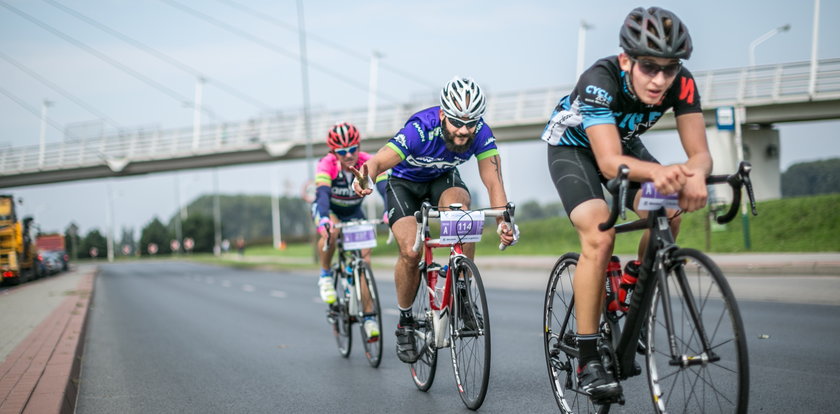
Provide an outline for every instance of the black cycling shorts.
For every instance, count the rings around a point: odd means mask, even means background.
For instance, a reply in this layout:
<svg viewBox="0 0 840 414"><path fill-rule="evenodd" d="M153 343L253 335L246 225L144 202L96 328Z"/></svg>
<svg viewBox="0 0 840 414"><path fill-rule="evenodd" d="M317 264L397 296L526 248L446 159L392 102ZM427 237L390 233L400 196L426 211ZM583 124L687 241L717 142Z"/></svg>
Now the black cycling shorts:
<svg viewBox="0 0 840 414"><path fill-rule="evenodd" d="M567 215L571 214L575 207L584 202L593 199L605 199L602 186L607 181L598 168L592 149L572 146L556 146L548 145L548 165L552 180L560 197ZM659 163L647 150L641 141L637 139L623 146L623 154L645 161ZM636 194L640 188L640 184L631 182L626 201L626 207L631 210L635 210L633 204Z"/></svg>
<svg viewBox="0 0 840 414"><path fill-rule="evenodd" d="M388 220L390 227L402 217L413 216L415 212L419 211L421 203L425 200L436 206L442 193L449 188L456 187L462 188L469 193L468 189L462 180L457 169L453 167L451 171L447 172L436 178L427 182L416 182L391 176L388 180L386 195L389 208L388 215Z"/></svg>

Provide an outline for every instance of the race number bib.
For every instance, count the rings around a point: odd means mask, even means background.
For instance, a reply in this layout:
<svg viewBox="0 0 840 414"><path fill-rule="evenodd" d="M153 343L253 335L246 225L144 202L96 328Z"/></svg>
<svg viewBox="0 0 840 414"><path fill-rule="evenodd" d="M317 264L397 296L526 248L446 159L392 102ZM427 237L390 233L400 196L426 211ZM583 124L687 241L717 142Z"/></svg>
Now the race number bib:
<svg viewBox="0 0 840 414"><path fill-rule="evenodd" d="M640 210L656 210L662 207L679 210L678 199L678 194L664 195L658 192L652 182L644 182L641 188L642 194L638 208Z"/></svg>
<svg viewBox="0 0 840 414"><path fill-rule="evenodd" d="M375 230L373 225L369 224L361 224L344 227L342 230L343 238L343 245L345 250L356 250L376 247L377 243Z"/></svg>
<svg viewBox="0 0 840 414"><path fill-rule="evenodd" d="M445 211L440 212L440 221L441 225L440 232L440 242L446 244L464 242L477 242L481 240L481 235L484 224L484 212Z"/></svg>

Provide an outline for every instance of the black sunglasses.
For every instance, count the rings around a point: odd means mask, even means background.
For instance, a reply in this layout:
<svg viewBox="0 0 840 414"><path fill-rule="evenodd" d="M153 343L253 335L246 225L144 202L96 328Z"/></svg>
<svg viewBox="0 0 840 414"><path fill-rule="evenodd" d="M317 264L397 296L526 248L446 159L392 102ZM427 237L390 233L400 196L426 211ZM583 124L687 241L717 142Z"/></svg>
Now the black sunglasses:
<svg viewBox="0 0 840 414"><path fill-rule="evenodd" d="M639 60L631 57L630 59L637 64L641 72L647 76L654 77L661 71L668 78L676 76L681 68L681 63L679 62L669 64L663 66L649 60Z"/></svg>
<svg viewBox="0 0 840 414"><path fill-rule="evenodd" d="M464 121L456 118L447 117L448 121L454 128L459 129L465 125L469 130L475 127L479 121L479 120Z"/></svg>

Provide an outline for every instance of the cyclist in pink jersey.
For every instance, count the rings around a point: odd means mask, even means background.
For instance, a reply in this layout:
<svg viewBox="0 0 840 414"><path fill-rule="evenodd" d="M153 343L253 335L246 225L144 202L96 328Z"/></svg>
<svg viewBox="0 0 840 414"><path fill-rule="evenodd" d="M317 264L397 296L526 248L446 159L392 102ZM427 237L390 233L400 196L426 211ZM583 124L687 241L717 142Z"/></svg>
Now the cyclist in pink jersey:
<svg viewBox="0 0 840 414"><path fill-rule="evenodd" d="M368 153L360 151L360 135L358 129L350 123L338 123L328 131L327 144L331 151L318 162L315 179L316 187L316 198L312 205L312 212L320 237L317 243L320 257L321 271L319 281L320 296L324 302L331 304L336 301L334 283L330 270L332 257L334 253L338 232L333 224L356 219L365 220L365 215L362 209L363 198L356 195L352 188L353 176L350 167L359 168L372 156ZM369 337L378 337L378 325L372 320L365 322L364 326ZM387 173L383 173L377 179L377 187L384 200ZM331 238L327 251L323 251L323 247L327 240L326 224L330 225ZM365 260L370 262L370 249L361 251Z"/></svg>

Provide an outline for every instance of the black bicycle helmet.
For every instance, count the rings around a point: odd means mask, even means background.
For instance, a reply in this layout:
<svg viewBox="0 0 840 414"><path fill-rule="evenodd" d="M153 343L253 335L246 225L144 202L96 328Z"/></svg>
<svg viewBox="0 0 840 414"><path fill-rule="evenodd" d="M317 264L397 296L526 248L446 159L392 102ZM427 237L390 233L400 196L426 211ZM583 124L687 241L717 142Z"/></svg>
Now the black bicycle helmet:
<svg viewBox="0 0 840 414"><path fill-rule="evenodd" d="M690 35L686 26L675 14L662 8L654 7L646 9L639 7L630 12L626 18L620 32L620 45L626 53L632 56L649 56L673 59L689 59L693 49Z"/></svg>

